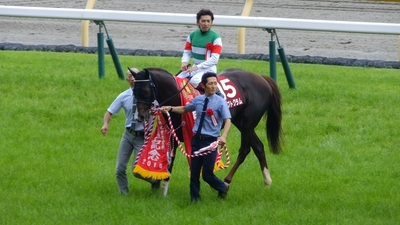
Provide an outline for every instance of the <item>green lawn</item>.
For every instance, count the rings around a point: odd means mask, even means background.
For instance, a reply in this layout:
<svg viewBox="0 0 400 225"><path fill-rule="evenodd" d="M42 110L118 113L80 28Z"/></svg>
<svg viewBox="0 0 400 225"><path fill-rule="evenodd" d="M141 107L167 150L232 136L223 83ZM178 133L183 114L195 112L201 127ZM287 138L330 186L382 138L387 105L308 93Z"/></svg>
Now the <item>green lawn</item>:
<svg viewBox="0 0 400 225"><path fill-rule="evenodd" d="M163 198L160 193L151 191L148 184L130 175L131 196L119 196L114 173L117 150L123 130L124 118L123 112L112 119L108 136L104 137L100 132L103 116L107 108L117 95L128 87L127 82L119 80L110 56L106 55L106 77L99 80L97 73L97 56L91 54L0 51L0 114L2 118L0 130L0 224L216 224L398 224L400 207L400 155L397 147L400 140L400 70L297 64L290 64L297 90L289 89L281 65L278 63L278 81L283 97L283 154L276 155L266 152L273 182L272 188L264 188L261 172L255 155L251 153L235 175L227 199L221 201L216 198L217 193L202 182L202 201L198 204L190 204L188 168L184 155L179 152L171 180L168 197ZM162 67L175 74L180 64L180 58L120 56L122 67ZM235 67L267 75L269 69L268 62L256 61L220 59L219 70ZM228 147L232 163L236 160L239 137L237 129L232 129L228 139ZM263 122L256 128L267 149ZM217 176L224 178L228 170L218 171Z"/></svg>

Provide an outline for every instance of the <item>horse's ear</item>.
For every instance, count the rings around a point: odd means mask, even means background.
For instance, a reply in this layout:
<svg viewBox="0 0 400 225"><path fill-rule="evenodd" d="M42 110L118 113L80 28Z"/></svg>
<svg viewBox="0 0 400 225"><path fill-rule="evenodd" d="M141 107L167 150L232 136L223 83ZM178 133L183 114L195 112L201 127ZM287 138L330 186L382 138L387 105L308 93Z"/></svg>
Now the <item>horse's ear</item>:
<svg viewBox="0 0 400 225"><path fill-rule="evenodd" d="M153 82L151 74L149 70L147 69L143 69L145 73L145 76L148 80L149 78L150 84L153 88L155 87L155 83Z"/></svg>
<svg viewBox="0 0 400 225"><path fill-rule="evenodd" d="M136 76L138 74L133 71L133 70L128 67L128 69L133 76Z"/></svg>
<svg viewBox="0 0 400 225"><path fill-rule="evenodd" d="M150 78L150 74L148 69L144 69L145 75L147 78Z"/></svg>

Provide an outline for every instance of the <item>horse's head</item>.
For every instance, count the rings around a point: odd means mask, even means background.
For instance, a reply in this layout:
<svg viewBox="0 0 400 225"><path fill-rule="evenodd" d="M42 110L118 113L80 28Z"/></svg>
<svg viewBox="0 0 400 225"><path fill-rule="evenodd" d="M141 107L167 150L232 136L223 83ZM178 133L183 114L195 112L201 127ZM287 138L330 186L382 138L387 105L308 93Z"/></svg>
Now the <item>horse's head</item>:
<svg viewBox="0 0 400 225"><path fill-rule="evenodd" d="M150 73L147 69L145 69L137 73L133 72L135 71L130 70L131 74L134 76L135 80L134 89L134 93L136 100L137 118L135 118L139 121L147 120L149 119L150 111L152 105L155 100L155 86L152 80Z"/></svg>

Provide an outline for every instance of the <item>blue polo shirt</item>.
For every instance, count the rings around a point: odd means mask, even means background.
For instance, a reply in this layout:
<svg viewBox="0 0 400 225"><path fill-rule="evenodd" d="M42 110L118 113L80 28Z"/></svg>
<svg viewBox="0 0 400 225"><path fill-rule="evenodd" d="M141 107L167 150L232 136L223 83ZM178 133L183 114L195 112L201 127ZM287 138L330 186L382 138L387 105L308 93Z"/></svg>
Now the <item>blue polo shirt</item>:
<svg viewBox="0 0 400 225"><path fill-rule="evenodd" d="M223 122L226 119L230 119L231 115L227 103L224 99L220 97L215 94L208 97L209 101L206 109L212 109L217 119L218 123L217 125L213 125L212 121L210 116L206 115L203 123L203 127L201 133L207 135L215 137L219 137ZM196 115L196 120L193 129L194 134L197 131L201 116L206 95L202 95L198 96L185 106L185 109L190 112L195 111Z"/></svg>
<svg viewBox="0 0 400 225"><path fill-rule="evenodd" d="M108 112L109 112L114 115L119 113L120 110L123 109L125 113L126 118L125 122L125 126L126 128L130 128L133 121L134 115L135 112L132 110L136 109L136 105L134 109L133 106L134 108L133 102L135 101L132 89L130 88L129 88L117 96L117 97L108 108ZM140 131L144 130L143 129L143 123L138 123L134 120L135 126L135 130Z"/></svg>

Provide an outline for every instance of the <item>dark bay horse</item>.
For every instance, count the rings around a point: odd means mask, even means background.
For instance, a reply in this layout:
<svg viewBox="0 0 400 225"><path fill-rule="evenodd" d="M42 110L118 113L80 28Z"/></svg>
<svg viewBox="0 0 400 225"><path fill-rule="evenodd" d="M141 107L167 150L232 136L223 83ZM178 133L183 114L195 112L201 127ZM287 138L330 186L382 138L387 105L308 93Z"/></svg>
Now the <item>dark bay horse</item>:
<svg viewBox="0 0 400 225"><path fill-rule="evenodd" d="M232 123L238 128L241 133L241 143L237 160L224 180L226 183L231 183L233 176L252 148L259 162L263 176L264 184L268 186L272 184L272 180L269 171L266 159L263 143L256 134L255 129L262 117L266 115L266 134L271 152L277 155L280 151L281 125L282 114L281 105L281 95L278 87L274 81L269 77L256 74L238 69L228 69L219 74L218 77L223 77L233 83L221 87L227 93L237 92L241 97L241 104L234 104L230 103L231 119ZM181 105L180 91L173 76L168 71L158 68L148 68L137 73L131 72L135 78L135 96L137 100L137 105L138 115L140 119L144 119L148 118L150 109L154 99L161 105L169 105L176 106ZM181 127L181 115L172 113L171 116L174 128ZM183 140L182 135L182 129L178 129L176 132L180 140ZM168 171L172 172L173 159Z"/></svg>

